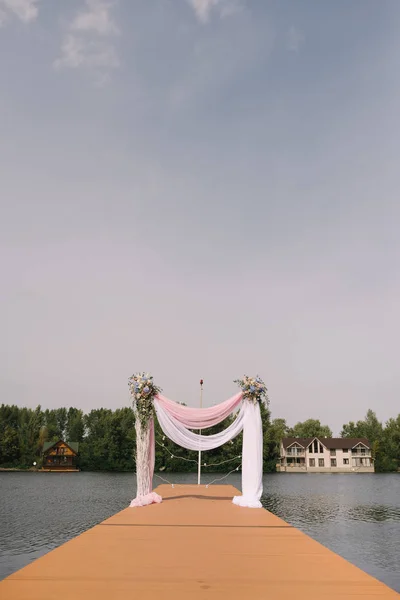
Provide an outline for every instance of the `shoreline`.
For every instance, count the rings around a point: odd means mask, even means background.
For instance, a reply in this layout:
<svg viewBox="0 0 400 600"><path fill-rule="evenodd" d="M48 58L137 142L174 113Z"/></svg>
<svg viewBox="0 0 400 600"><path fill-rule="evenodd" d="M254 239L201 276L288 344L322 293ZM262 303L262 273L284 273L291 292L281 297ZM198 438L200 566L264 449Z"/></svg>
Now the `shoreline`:
<svg viewBox="0 0 400 600"><path fill-rule="evenodd" d="M0 472L35 472L39 470L32 468L26 468L18 467L8 468L0 467Z"/></svg>
<svg viewBox="0 0 400 600"><path fill-rule="evenodd" d="M125 471L103 470L89 470L85 471L79 470L43 470L32 467L28 468L18 467L14 467L10 468L0 467L0 473L14 472L23 473L73 473L110 473L121 474L126 473L135 474L135 471ZM360 473L334 473L330 472L324 473L300 473L303 475L339 475L343 474L348 475L357 475L374 474L387 475L400 474L400 470L396 471L388 472ZM285 475L288 473L270 472L266 472L262 475L272 474L281 475ZM185 474L194 473L185 471L181 472L177 471L179 473ZM214 471L209 474L221 473L220 472Z"/></svg>

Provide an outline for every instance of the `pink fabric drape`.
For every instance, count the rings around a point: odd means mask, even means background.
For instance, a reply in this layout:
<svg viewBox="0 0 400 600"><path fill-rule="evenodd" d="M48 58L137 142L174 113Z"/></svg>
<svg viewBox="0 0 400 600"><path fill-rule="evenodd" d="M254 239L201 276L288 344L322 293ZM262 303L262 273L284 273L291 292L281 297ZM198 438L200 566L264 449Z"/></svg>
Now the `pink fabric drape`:
<svg viewBox="0 0 400 600"><path fill-rule="evenodd" d="M131 500L130 507L136 507L147 506L153 504L157 504L162 502L162 497L160 496L155 492L150 492L150 493L144 496L138 496L133 500L132 501Z"/></svg>
<svg viewBox="0 0 400 600"><path fill-rule="evenodd" d="M140 420L136 420L137 466L137 497L130 503L131 507L145 506L163 501L161 496L151 491L155 465L155 435L153 418L143 431ZM241 392L217 406L202 409L183 406L159 394L155 398L164 411L173 417L182 425L188 429L206 429L223 421L238 407L243 397L243 393Z"/></svg>
<svg viewBox="0 0 400 600"><path fill-rule="evenodd" d="M151 419L150 426L150 435L149 446L150 444L149 453L149 461L150 481L150 491L153 486L153 480L155 464L155 436L154 419Z"/></svg>
<svg viewBox="0 0 400 600"><path fill-rule="evenodd" d="M186 427L190 429L205 429L213 426L225 420L235 409L240 403L244 394L241 392L229 399L213 407L201 408L196 408L183 406L159 394L155 397L167 413L172 415L177 420Z"/></svg>

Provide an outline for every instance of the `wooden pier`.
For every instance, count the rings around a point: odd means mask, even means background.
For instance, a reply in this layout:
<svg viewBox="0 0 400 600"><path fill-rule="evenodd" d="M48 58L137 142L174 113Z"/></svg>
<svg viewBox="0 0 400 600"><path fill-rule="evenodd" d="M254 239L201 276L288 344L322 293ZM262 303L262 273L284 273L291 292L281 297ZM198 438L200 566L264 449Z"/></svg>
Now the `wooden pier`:
<svg viewBox="0 0 400 600"><path fill-rule="evenodd" d="M240 492L231 486L164 486L157 489L164 499L162 504L143 508L128 508L56 549L0 582L0 600L148 600L152 599L169 600L315 600L400 600L400 595L266 510L241 508L232 504L232 497Z"/></svg>

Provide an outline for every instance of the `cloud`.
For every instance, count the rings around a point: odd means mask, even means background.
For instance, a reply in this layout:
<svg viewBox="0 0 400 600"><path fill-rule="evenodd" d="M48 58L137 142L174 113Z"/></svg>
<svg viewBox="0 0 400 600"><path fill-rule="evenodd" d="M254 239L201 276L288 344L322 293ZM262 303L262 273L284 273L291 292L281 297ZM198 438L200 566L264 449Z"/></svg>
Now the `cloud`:
<svg viewBox="0 0 400 600"><path fill-rule="evenodd" d="M56 60L54 64L58 68L62 67L75 68L80 68L80 67L93 69L110 68L115 68L119 66L119 60L115 49L113 45L100 40L87 39L70 34L65 37L62 47L62 58Z"/></svg>
<svg viewBox="0 0 400 600"><path fill-rule="evenodd" d="M225 24L222 31L220 27L210 27L200 32L186 52L186 62L182 61L168 88L168 99L172 110L179 110L185 106L190 109L197 109L212 98L214 103L219 94L231 91L237 95L236 83L240 81L242 77L246 77L261 65L265 65L269 62L275 42L275 33L269 21L257 19L250 10L245 10L240 19L231 19Z"/></svg>
<svg viewBox="0 0 400 600"><path fill-rule="evenodd" d="M113 6L113 3L99 0L86 0L87 9L77 14L71 25L71 30L85 32L95 32L101 35L108 35L119 34L119 30L111 16L111 10Z"/></svg>
<svg viewBox="0 0 400 600"><path fill-rule="evenodd" d="M112 10L116 3L105 0L85 0L85 9L78 12L67 28L61 48L61 56L53 63L56 69L66 68L77 69L84 69L92 71L97 85L105 85L110 79L109 70L120 67L120 63L116 48L110 38L119 35L120 31L112 16Z"/></svg>
<svg viewBox="0 0 400 600"><path fill-rule="evenodd" d="M26 23L30 22L36 19L38 15L38 5L41 0L0 0L0 27L10 16L14 16Z"/></svg>
<svg viewBox="0 0 400 600"><path fill-rule="evenodd" d="M300 30L293 26L291 26L287 34L287 46L288 50L295 52L299 52L301 46L304 44L305 38L304 34Z"/></svg>
<svg viewBox="0 0 400 600"><path fill-rule="evenodd" d="M218 12L220 18L228 17L239 12L243 9L243 4L242 0L189 0L189 1L195 12L198 19L203 23L205 23L209 20L211 12L214 10Z"/></svg>

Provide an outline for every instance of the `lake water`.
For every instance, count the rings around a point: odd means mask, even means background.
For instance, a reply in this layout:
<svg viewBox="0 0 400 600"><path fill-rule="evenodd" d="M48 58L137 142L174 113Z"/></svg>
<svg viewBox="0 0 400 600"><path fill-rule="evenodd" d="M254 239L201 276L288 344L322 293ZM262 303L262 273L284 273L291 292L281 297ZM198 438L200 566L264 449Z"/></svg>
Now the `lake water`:
<svg viewBox="0 0 400 600"><path fill-rule="evenodd" d="M400 475L392 474L332 475L318 474L273 474L264 476L264 492L263 503L266 508L396 590L400 592ZM42 555L126 507L135 493L135 478L134 474L86 473L68 474L42 473L0 473L0 580ZM169 473L167 477L173 483L196 483L196 474L173 475ZM223 481L240 488L240 474L233 474ZM206 483L219 476L204 475L202 482Z"/></svg>

